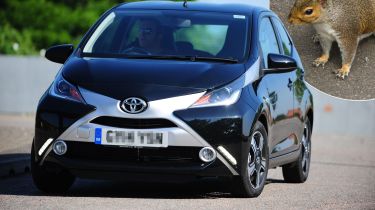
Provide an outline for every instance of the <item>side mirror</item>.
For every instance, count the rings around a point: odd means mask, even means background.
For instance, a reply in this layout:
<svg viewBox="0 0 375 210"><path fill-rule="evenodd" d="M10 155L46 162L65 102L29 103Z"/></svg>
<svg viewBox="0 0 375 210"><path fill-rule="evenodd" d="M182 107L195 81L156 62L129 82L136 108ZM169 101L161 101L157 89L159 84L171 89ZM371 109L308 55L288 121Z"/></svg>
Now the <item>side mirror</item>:
<svg viewBox="0 0 375 210"><path fill-rule="evenodd" d="M45 57L49 60L53 62L64 64L65 62L72 53L74 49L74 46L71 44L66 44L62 45L59 45L50 47L46 52L45 55Z"/></svg>
<svg viewBox="0 0 375 210"><path fill-rule="evenodd" d="M263 69L263 73L265 74L276 73L283 73L292 71L298 68L296 60L294 58L287 56L278 54L274 54L270 53L269 55L268 53L268 69Z"/></svg>

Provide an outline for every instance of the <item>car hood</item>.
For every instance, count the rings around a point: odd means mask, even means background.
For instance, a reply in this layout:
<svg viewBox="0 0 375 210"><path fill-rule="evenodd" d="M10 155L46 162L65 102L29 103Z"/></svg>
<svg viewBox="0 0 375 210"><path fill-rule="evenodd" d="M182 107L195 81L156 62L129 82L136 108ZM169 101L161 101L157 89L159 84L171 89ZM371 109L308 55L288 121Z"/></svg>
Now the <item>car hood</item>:
<svg viewBox="0 0 375 210"><path fill-rule="evenodd" d="M148 101L196 93L226 84L237 78L244 73L244 64L233 64L213 62L200 62L184 61L162 60L138 59L102 58L84 58L72 57L64 66L62 72L63 76L70 82L86 89L120 100L130 97L141 97Z"/></svg>

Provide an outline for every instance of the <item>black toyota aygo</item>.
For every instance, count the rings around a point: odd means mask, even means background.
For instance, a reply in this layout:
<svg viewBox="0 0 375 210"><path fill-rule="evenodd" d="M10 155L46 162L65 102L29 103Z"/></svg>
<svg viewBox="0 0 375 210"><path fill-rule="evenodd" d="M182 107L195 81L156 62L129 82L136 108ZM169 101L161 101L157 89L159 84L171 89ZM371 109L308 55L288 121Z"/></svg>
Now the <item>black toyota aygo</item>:
<svg viewBox="0 0 375 210"><path fill-rule="evenodd" d="M47 50L46 57L51 61L64 64L51 85L41 98L37 109L34 140L32 145L31 171L34 182L38 189L47 192L64 192L70 188L76 177L84 178L150 181L173 180L180 181L208 177L223 178L232 182L234 196L257 197L262 191L270 168L281 167L286 182L303 183L308 177L311 155L311 135L313 124L313 105L312 96L305 84L303 66L291 39L279 18L270 10L245 4L214 4L194 2L187 3L162 1L158 2L146 1L118 5L105 13L90 29L76 48L71 45L54 46Z"/></svg>

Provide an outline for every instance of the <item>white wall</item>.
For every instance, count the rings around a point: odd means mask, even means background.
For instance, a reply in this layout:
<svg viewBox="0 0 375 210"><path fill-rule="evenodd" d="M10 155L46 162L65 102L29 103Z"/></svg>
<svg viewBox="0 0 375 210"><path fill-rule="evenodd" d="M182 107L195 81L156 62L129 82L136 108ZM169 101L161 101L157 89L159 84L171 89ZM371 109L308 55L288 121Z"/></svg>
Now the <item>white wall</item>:
<svg viewBox="0 0 375 210"><path fill-rule="evenodd" d="M319 134L332 135L361 137L375 139L375 99L371 100L361 101L346 100L334 97L326 94L309 85L309 88L314 97L314 124L315 128L314 133Z"/></svg>
<svg viewBox="0 0 375 210"><path fill-rule="evenodd" d="M38 57L27 57L5 56L0 56L0 113L34 113L39 99L47 88L48 88L61 65L51 62L44 58Z"/></svg>

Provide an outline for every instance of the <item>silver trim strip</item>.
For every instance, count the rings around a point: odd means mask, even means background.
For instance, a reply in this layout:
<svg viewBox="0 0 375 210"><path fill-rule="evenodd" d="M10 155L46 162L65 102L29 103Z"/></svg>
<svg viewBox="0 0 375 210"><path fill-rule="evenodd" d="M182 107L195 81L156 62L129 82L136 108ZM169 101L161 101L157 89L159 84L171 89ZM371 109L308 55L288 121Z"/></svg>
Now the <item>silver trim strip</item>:
<svg viewBox="0 0 375 210"><path fill-rule="evenodd" d="M220 146L219 145L218 149L233 165L237 165L237 161L236 160L224 147Z"/></svg>
<svg viewBox="0 0 375 210"><path fill-rule="evenodd" d="M38 153L39 156L41 156L47 147L52 143L53 139L54 138L50 138L46 140L46 141L39 150Z"/></svg>
<svg viewBox="0 0 375 210"><path fill-rule="evenodd" d="M193 135L187 130L188 126L182 121L175 117L172 113L176 110L180 110L188 108L192 104L202 96L205 92L154 101L149 102L149 108L143 112L138 114L128 114L120 109L120 101L90 91L79 87L82 95L88 104L91 104L97 107L95 111L83 117L72 125L57 138L68 141L94 142L94 132L90 132L90 138L80 138L78 134L78 129L83 126L92 130L98 127L110 129L117 129L112 127L93 124L89 121L101 116L107 116L123 118L135 118L139 119L152 118L162 118L167 119L175 123L178 127L173 128L151 129L154 130L158 130L167 131L170 137L169 140L171 146L209 146L204 140L198 139Z"/></svg>
<svg viewBox="0 0 375 210"><path fill-rule="evenodd" d="M43 156L42 157L40 162L39 164L41 167L44 163L45 158L47 157L52 150L52 147L50 146L48 147L47 148L47 149Z"/></svg>
<svg viewBox="0 0 375 210"><path fill-rule="evenodd" d="M254 64L247 69L244 76L245 76L245 78L244 87L245 87L251 83L259 79L260 75L260 57L258 57Z"/></svg>
<svg viewBox="0 0 375 210"><path fill-rule="evenodd" d="M233 175L239 175L231 165L226 160L220 153L217 153L217 157L221 162L222 160L222 162L226 167L227 165L227 168L231 171Z"/></svg>
<svg viewBox="0 0 375 210"><path fill-rule="evenodd" d="M208 143L197 133L181 120L175 117L174 116L174 120L173 120L176 124L180 126L193 136L203 144L205 144L202 146L213 147ZM235 170L228 162L227 160L218 153L217 154L217 158L231 171L233 175L239 175Z"/></svg>

